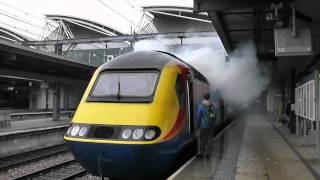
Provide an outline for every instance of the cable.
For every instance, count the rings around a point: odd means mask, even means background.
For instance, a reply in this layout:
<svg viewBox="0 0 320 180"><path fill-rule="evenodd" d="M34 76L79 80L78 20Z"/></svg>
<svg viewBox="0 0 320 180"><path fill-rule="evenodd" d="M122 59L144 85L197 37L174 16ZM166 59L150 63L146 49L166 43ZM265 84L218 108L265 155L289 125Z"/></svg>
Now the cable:
<svg viewBox="0 0 320 180"><path fill-rule="evenodd" d="M2 1L0 1L1 4L5 4L4 5L16 10L22 12L26 15L28 15L36 19L43 21L44 19L31 14L27 12L17 8L13 6Z"/></svg>
<svg viewBox="0 0 320 180"><path fill-rule="evenodd" d="M22 17L20 17L14 14L9 12L2 9L0 9L0 11L4 11L2 12L7 13L3 15L8 16L10 15L12 19L13 18L17 20L22 21L22 20L26 23L32 24L34 26L41 27L38 25L34 24L30 21L29 20Z"/></svg>
<svg viewBox="0 0 320 180"><path fill-rule="evenodd" d="M32 26L36 27L43 30L44 28L41 27L28 22L18 19L9 15L4 14L0 12L0 16L1 15L8 17L12 19L14 19L18 21L22 22L26 24L28 24Z"/></svg>
<svg viewBox="0 0 320 180"><path fill-rule="evenodd" d="M143 26L145 21L144 19L143 23L142 20L145 15L145 13L140 9L139 9L132 4L127 0L123 0L128 4L135 10L139 13L142 14L141 21L137 24L142 24L140 25ZM140 26L138 25L138 30ZM146 19L148 18L144 18ZM143 29L142 27L141 29ZM146 29L145 31L147 31Z"/></svg>
<svg viewBox="0 0 320 180"><path fill-rule="evenodd" d="M6 23L0 22L0 24L2 24L13 28L17 29L21 31L28 32L26 33L32 34L38 37L40 37L40 35L36 34L25 29L19 28L17 27Z"/></svg>
<svg viewBox="0 0 320 180"><path fill-rule="evenodd" d="M136 7L127 0L123 0L126 1L127 5L128 4L134 9L139 12L139 13L144 14L141 10Z"/></svg>
<svg viewBox="0 0 320 180"><path fill-rule="evenodd" d="M39 25L32 23L24 18L18 16L2 9L0 9L2 11L6 13L8 13L6 14L1 13L0 14L1 14L8 17L25 23L36 27L44 31L45 29L45 27L40 27ZM25 11L15 7L9 4L2 1L0 1L0 3L17 11L21 12L27 16L29 16L33 18L42 21L40 22L48 23L45 18L41 17L41 18L37 16L31 14ZM17 26L10 25L5 23L1 23L11 27L21 30L30 34L36 35L37 37L41 39L41 33L40 35L36 34L24 29L16 27ZM7 15L8 14L12 14L10 15L12 16ZM49 23L50 25L52 24L50 23ZM24 20L21 20L22 19Z"/></svg>
<svg viewBox="0 0 320 180"><path fill-rule="evenodd" d="M139 9L137 8L127 0L123 0L128 4L134 9L138 12L142 14L142 15L141 19L143 19L143 18L146 14L147 17L149 16L143 11L143 9ZM143 28L146 28L145 27L141 27L141 28L140 27L139 25L136 25L138 29L139 29L139 28L145 31L145 32L149 32ZM142 23L142 20L141 21L137 24L141 24L143 26L145 21L147 20L144 20ZM149 18L145 18L146 19L149 20L147 19Z"/></svg>
<svg viewBox="0 0 320 180"><path fill-rule="evenodd" d="M134 25L139 28L140 27L131 20L114 9L108 5L106 4L101 0L96 0L99 2L104 5L104 6L108 8L120 16L126 20L130 23Z"/></svg>
<svg viewBox="0 0 320 180"><path fill-rule="evenodd" d="M102 0L96 0L114 12L129 22L133 24L134 24L132 20L129 19L115 10L108 5L103 2Z"/></svg>
<svg viewBox="0 0 320 180"><path fill-rule="evenodd" d="M103 5L111 10L126 20L135 26L139 28L139 26L134 23L134 22L118 12L112 8L108 5L106 4L101 0L96 0L99 2ZM157 37L156 36L156 40L157 40L162 44L168 48L168 50L171 50L169 51L174 52L171 48L164 43ZM144 33L148 33L142 28L140 29L144 31Z"/></svg>

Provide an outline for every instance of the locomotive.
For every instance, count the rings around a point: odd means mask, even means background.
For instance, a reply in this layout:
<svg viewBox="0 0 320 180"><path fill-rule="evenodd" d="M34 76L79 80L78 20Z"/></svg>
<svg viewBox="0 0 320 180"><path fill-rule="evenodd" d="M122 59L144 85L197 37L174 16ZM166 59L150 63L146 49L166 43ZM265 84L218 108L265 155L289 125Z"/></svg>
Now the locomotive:
<svg viewBox="0 0 320 180"><path fill-rule="evenodd" d="M159 51L139 51L122 55L104 64L97 69L87 87L64 138L71 151L80 164L92 175L118 179L162 179L167 177L170 169L187 148L194 147L189 144L196 144L196 134L197 128L195 116L197 104L201 102L203 94L209 93L209 84L206 78L193 67L171 54Z"/></svg>

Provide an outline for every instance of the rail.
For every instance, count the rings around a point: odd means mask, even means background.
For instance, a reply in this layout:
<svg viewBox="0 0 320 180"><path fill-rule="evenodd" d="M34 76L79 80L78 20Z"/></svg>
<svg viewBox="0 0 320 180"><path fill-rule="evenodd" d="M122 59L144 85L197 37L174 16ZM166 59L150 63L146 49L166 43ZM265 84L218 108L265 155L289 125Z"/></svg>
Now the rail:
<svg viewBox="0 0 320 180"><path fill-rule="evenodd" d="M59 144L61 145L57 145L45 148L32 151L23 153L21 154L13 155L1 158L0 159L0 171L8 170L9 169L29 163L37 161L43 159L60 154L63 154L68 152L68 149L65 144Z"/></svg>
<svg viewBox="0 0 320 180"><path fill-rule="evenodd" d="M84 176L86 173L86 171L82 168L80 164L78 164L74 159L72 160L66 161L62 163L52 166L48 168L33 172L23 176L16 178L13 179L15 180L34 179L54 179L65 180L72 179L76 177Z"/></svg>

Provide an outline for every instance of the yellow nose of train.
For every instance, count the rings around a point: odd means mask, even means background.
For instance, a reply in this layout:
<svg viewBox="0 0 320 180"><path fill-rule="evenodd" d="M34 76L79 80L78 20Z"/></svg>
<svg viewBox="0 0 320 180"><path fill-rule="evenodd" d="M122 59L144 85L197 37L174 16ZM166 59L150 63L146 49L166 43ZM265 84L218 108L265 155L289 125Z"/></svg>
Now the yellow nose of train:
<svg viewBox="0 0 320 180"><path fill-rule="evenodd" d="M166 136L174 126L180 110L178 99L176 92L176 83L177 75L181 73L179 66L161 61L146 68L140 68L145 66L139 65L139 62L144 63L138 53L134 63L130 63L126 58L116 59L114 63L109 63L99 68L95 73L89 85L73 118L71 127L64 139L74 141L100 143L131 144L144 144L157 143L163 141ZM126 60L125 64L121 63L120 60ZM164 53L163 56L169 56ZM147 59L150 61L155 59Z"/></svg>

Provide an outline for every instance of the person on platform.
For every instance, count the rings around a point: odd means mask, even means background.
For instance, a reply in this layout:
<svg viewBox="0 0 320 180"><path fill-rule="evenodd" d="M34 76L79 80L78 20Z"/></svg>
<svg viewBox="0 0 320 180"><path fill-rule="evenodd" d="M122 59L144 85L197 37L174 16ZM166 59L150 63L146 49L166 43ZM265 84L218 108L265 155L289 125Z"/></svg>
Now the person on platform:
<svg viewBox="0 0 320 180"><path fill-rule="evenodd" d="M209 93L205 93L202 100L197 107L196 118L198 130L197 134L198 136L198 155L204 155L209 156L209 153L207 149L207 146L209 142L210 138L213 134L216 115L216 113L215 108L213 104L210 100L210 95Z"/></svg>

